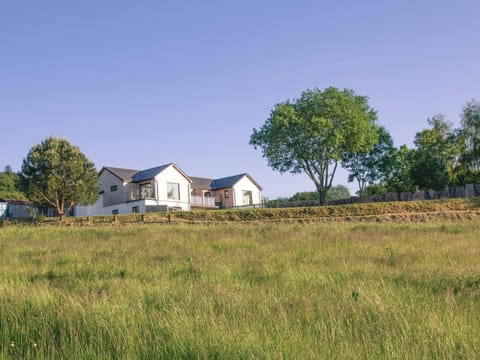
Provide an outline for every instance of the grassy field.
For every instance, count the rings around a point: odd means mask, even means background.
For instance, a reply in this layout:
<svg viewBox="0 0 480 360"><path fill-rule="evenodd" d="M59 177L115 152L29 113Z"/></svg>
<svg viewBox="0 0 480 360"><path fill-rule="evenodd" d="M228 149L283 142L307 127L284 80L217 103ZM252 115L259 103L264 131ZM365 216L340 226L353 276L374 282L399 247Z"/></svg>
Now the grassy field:
<svg viewBox="0 0 480 360"><path fill-rule="evenodd" d="M112 226L48 227L9 226L0 228L0 358L94 359L181 359L241 359L260 358L283 359L474 359L480 356L480 222L476 220L461 220L453 222L398 223L263 224L177 225L140 224Z"/></svg>

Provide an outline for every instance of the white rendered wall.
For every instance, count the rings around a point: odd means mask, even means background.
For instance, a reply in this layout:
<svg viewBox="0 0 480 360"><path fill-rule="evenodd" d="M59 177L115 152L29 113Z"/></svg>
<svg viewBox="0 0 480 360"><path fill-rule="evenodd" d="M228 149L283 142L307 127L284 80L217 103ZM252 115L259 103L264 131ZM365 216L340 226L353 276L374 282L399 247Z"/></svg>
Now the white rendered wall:
<svg viewBox="0 0 480 360"><path fill-rule="evenodd" d="M234 186L234 206L244 206L243 201L243 191L252 191L252 204L261 204L262 200L261 191L247 176L245 176L237 182Z"/></svg>

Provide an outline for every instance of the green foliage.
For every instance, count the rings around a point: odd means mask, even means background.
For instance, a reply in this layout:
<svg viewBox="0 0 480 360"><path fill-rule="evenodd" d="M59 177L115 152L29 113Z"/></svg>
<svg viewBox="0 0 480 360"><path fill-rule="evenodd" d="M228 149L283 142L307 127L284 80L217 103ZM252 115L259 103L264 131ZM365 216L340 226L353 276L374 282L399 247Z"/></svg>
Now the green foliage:
<svg viewBox="0 0 480 360"><path fill-rule="evenodd" d="M314 183L319 194L320 203L325 203L327 191L331 186L338 165L341 160L352 154L368 152L377 141L377 134L375 126L376 113L368 104L368 98L356 95L353 91L348 89L341 90L331 87L322 91L318 89L308 90L302 93L299 99L276 104L269 117L259 130L254 129L250 139L250 145L262 150L263 157L267 159L268 165L281 173L289 172L294 173L306 173Z"/></svg>
<svg viewBox="0 0 480 360"><path fill-rule="evenodd" d="M20 191L19 180L19 175L13 172L10 166L7 165L2 173L0 171L0 198L9 199L26 199L25 195Z"/></svg>
<svg viewBox="0 0 480 360"><path fill-rule="evenodd" d="M405 145L403 145L399 148L394 148L384 163L384 177L383 181L388 193L389 192L414 192L417 188L411 176L412 159L416 150L410 149Z"/></svg>
<svg viewBox="0 0 480 360"><path fill-rule="evenodd" d="M462 162L467 170L467 177L480 179L480 106L480 102L472 100L463 107L461 117L461 133L465 141L465 151L462 158Z"/></svg>
<svg viewBox="0 0 480 360"><path fill-rule="evenodd" d="M37 205L50 206L56 209L61 218L75 206L79 204L84 205L94 204L98 197L97 172L93 163L87 159L77 146L72 146L67 140L49 137L41 143L34 146L23 161L21 176L22 187L29 198Z"/></svg>
<svg viewBox="0 0 480 360"><path fill-rule="evenodd" d="M337 185L329 188L326 197L327 201L343 199L347 199L351 196L349 191L347 187L343 185ZM292 202L309 201L319 201L319 196L318 192L313 191L309 192L298 192L288 199Z"/></svg>
<svg viewBox="0 0 480 360"><path fill-rule="evenodd" d="M417 148L412 157L411 177L417 186L421 189L425 190L432 189L438 191L442 190L447 186L452 186L456 185L456 176L455 171L458 154L455 138L451 123L446 122L444 115L439 114L427 120L431 128L417 133L415 139L415 144Z"/></svg>
<svg viewBox="0 0 480 360"><path fill-rule="evenodd" d="M349 199L351 196L349 189L346 186L342 185L337 185L329 188L327 192L327 201L345 199Z"/></svg>
<svg viewBox="0 0 480 360"><path fill-rule="evenodd" d="M384 176L385 171L389 172L388 165L388 161L393 151L393 140L389 132L382 126L377 126L376 129L377 130L378 142L370 151L350 154L344 160L342 164L349 172L348 182L356 181L359 188L359 194L361 197L367 186L374 184Z"/></svg>
<svg viewBox="0 0 480 360"><path fill-rule="evenodd" d="M293 202L302 201L319 201L319 196L318 192L314 191L307 191L303 192L298 192L288 199L288 200Z"/></svg>
<svg viewBox="0 0 480 360"><path fill-rule="evenodd" d="M386 187L384 185L380 184L372 184L367 186L366 186L363 192L359 195L363 197L372 197L385 195L388 191Z"/></svg>
<svg viewBox="0 0 480 360"><path fill-rule="evenodd" d="M456 221L448 222L384 224L374 223L350 224L249 224L166 226L161 225L6 227L0 231L0 325L0 359L318 359L476 359L480 351L480 323L478 319L478 304L480 293L480 249L478 245L479 221Z"/></svg>

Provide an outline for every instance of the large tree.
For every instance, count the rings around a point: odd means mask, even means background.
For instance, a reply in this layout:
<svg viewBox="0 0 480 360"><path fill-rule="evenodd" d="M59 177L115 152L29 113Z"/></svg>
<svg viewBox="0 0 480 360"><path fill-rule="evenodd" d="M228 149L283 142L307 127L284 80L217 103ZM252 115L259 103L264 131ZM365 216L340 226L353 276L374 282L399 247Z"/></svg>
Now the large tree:
<svg viewBox="0 0 480 360"><path fill-rule="evenodd" d="M27 195L36 205L54 207L61 220L75 205L92 205L98 198L97 172L94 165L80 150L77 146L73 146L66 140L53 137L49 137L31 149L23 161L22 170L20 174L22 187Z"/></svg>
<svg viewBox="0 0 480 360"><path fill-rule="evenodd" d="M260 148L270 167L279 172L306 173L315 185L319 195L319 204L325 204L327 191L331 186L337 167L341 160L357 153L368 152L378 140L375 122L377 118L376 111L369 106L367 97L356 95L353 90L348 89L340 90L332 86L322 91L318 89L308 90L302 93L300 98L276 104L269 117L259 130L254 129L250 139L250 144L256 148Z"/></svg>

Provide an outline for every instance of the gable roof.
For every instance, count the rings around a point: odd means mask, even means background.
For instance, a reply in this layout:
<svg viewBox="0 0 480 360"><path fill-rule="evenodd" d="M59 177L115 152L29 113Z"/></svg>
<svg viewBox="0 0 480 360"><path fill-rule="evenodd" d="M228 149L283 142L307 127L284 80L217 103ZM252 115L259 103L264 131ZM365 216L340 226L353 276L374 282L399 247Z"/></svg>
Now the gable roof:
<svg viewBox="0 0 480 360"><path fill-rule="evenodd" d="M167 164L148 169L140 171L137 172L132 178L132 182L137 182L151 179L153 178L160 173L170 166L173 163L168 163L170 164Z"/></svg>
<svg viewBox="0 0 480 360"><path fill-rule="evenodd" d="M208 178L194 177L190 177L190 178L192 181L192 188L197 189L211 190L212 189L212 185L213 179Z"/></svg>
<svg viewBox="0 0 480 360"><path fill-rule="evenodd" d="M153 179L154 177L162 172L171 166L177 170L180 174L186 178L188 182L192 181L177 165L173 163L168 163L170 164L167 164L152 168L140 171L139 171L133 176L131 181L134 182L139 182L141 181Z"/></svg>
<svg viewBox="0 0 480 360"><path fill-rule="evenodd" d="M99 174L104 170L106 170L110 172L114 175L116 176L124 182L129 182L131 181L133 176L138 172L138 170L121 168L111 167L103 167Z"/></svg>
<svg viewBox="0 0 480 360"><path fill-rule="evenodd" d="M216 190L234 186L234 185L244 177L247 177L253 184L259 188L259 190L263 190L263 188L247 173L242 173L244 174L240 174L222 178L213 180L212 185L212 189Z"/></svg>

